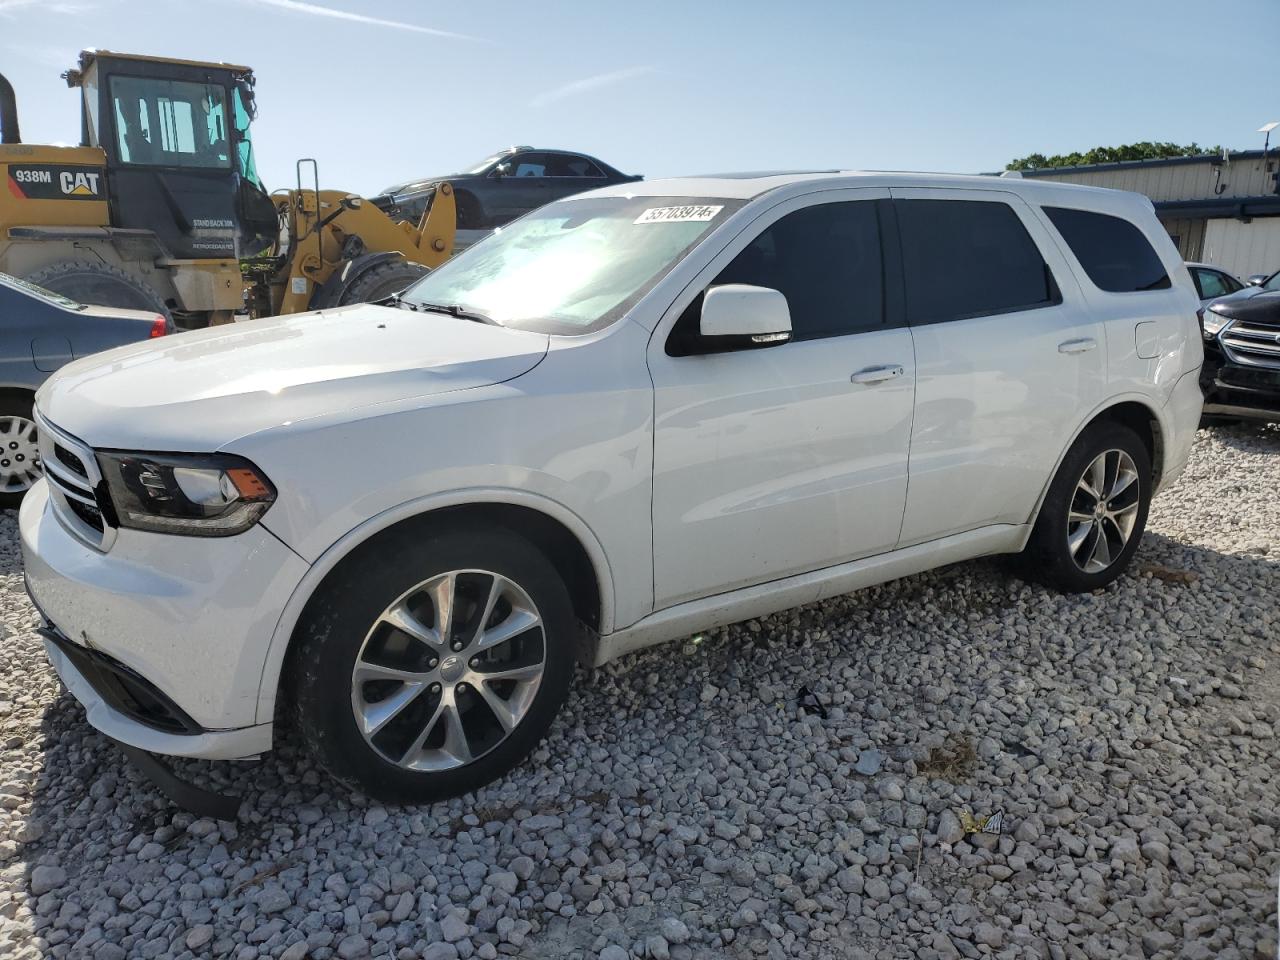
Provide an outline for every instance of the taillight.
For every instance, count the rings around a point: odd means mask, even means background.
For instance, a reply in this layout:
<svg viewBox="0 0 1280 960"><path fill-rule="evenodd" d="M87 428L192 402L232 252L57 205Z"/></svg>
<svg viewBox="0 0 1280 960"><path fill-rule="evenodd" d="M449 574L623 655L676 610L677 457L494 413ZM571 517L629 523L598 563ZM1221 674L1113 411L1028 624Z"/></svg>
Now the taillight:
<svg viewBox="0 0 1280 960"><path fill-rule="evenodd" d="M168 321L163 316L157 315L154 319L151 326L149 334L149 338L156 338L164 336L168 333Z"/></svg>

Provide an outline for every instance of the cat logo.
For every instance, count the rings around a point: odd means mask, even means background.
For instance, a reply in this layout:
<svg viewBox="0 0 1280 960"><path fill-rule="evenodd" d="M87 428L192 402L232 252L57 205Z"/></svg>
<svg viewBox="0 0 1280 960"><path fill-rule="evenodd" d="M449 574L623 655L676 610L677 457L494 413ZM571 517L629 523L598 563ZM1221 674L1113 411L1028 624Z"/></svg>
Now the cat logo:
<svg viewBox="0 0 1280 960"><path fill-rule="evenodd" d="M104 168L80 165L44 164L12 164L8 166L8 177L4 178L4 165L0 163L0 178L7 179L10 193L19 200L66 200L103 201L106 187Z"/></svg>
<svg viewBox="0 0 1280 960"><path fill-rule="evenodd" d="M98 192L99 173L62 171L59 178L60 187L63 194L75 196L96 197Z"/></svg>

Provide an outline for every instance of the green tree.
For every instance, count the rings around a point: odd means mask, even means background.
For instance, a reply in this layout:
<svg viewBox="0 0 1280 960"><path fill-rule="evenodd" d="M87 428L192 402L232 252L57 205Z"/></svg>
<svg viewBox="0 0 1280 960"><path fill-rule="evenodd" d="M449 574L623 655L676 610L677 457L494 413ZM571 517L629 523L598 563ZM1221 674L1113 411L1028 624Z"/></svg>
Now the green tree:
<svg viewBox="0 0 1280 960"><path fill-rule="evenodd" d="M1169 142L1144 142L1113 147L1097 147L1084 152L1073 152L1068 154L1047 156L1037 153L1012 160L1005 168L1011 170L1032 170L1117 162L1192 156L1220 155L1223 151L1222 146L1202 147L1194 142L1185 146Z"/></svg>

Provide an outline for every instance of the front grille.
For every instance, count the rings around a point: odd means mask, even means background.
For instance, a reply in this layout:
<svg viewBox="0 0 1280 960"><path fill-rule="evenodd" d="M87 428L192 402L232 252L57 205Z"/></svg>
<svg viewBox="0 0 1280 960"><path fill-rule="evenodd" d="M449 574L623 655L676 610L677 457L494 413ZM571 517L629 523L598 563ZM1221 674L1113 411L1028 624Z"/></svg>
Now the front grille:
<svg viewBox="0 0 1280 960"><path fill-rule="evenodd" d="M81 540L97 549L106 550L114 530L106 518L111 517L110 506L101 501L106 494L92 449L47 421L37 411L36 416L41 460L50 488L54 510L65 527Z"/></svg>
<svg viewBox="0 0 1280 960"><path fill-rule="evenodd" d="M1255 321L1243 321L1237 320L1228 325L1220 334L1219 339L1228 357L1237 363L1280 370L1280 324L1266 324Z"/></svg>

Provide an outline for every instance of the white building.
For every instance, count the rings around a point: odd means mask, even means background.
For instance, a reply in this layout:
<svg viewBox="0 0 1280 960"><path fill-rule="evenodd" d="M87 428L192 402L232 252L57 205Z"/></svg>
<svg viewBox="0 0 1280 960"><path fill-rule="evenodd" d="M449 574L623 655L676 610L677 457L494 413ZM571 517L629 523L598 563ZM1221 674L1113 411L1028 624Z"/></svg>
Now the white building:
<svg viewBox="0 0 1280 960"><path fill-rule="evenodd" d="M1272 149L1264 156L1263 151L1241 151L1224 156L1184 157L1022 171L1024 177L1044 178L1138 192L1148 196L1185 260L1206 262L1221 267L1241 277L1280 270L1280 150Z"/></svg>

